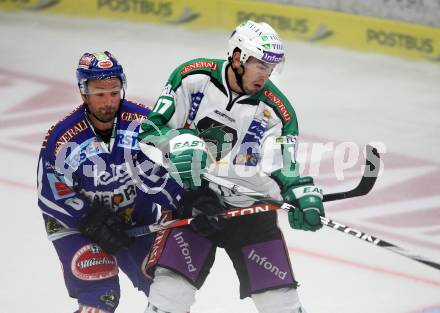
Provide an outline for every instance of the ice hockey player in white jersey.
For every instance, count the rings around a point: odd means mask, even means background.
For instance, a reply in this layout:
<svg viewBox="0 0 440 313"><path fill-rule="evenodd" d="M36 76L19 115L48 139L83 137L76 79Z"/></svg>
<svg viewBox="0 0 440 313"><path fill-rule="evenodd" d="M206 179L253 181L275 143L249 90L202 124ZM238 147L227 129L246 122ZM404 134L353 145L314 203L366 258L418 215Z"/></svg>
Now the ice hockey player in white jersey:
<svg viewBox="0 0 440 313"><path fill-rule="evenodd" d="M168 152L168 156L174 176L180 176L182 185L190 189L198 185L208 193L213 190L222 196L227 208L241 207L253 204L254 199L234 193L221 186L201 180L203 170L239 185L247 187L279 200L283 200L297 206L288 213L290 227L314 232L322 227L320 217L324 215L321 191L315 186L311 177L299 177L295 157L298 132L297 118L291 104L282 93L269 79L273 72L280 71L284 61L283 43L274 29L268 24L248 21L238 25L229 38L228 60L202 58L189 61L176 68L171 75L148 120L141 125L140 139L146 142L161 142L160 147L165 147L168 139L172 138L173 129L185 129L193 135L202 138L208 146L208 158L194 155L201 150L192 149L190 144L178 143L178 147L187 147L174 152L175 142ZM155 276L150 292L147 313L160 312L182 313L189 312L196 292L203 284L214 261L216 247L224 248L232 261L240 282L240 298L251 297L260 313L294 313L305 312L298 297L297 288L298 284L294 277L283 236L277 225L277 216L275 211L227 219L212 218L223 209L214 212L212 208L203 212L191 212L205 215L193 229L178 229L170 232L154 272Z"/></svg>

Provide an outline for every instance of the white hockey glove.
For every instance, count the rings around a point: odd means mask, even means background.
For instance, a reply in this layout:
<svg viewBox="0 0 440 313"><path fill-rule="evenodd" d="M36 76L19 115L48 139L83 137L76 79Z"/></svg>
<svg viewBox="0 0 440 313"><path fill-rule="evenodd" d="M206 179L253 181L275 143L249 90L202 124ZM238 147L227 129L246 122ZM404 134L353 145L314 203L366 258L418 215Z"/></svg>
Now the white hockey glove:
<svg viewBox="0 0 440 313"><path fill-rule="evenodd" d="M169 153L168 157L170 162L170 166L168 170L173 178L182 184L185 189L193 190L201 186L201 176L203 171L207 166L207 154L206 145L203 140L196 136L197 132L196 130L186 129L179 129L180 134L169 141Z"/></svg>

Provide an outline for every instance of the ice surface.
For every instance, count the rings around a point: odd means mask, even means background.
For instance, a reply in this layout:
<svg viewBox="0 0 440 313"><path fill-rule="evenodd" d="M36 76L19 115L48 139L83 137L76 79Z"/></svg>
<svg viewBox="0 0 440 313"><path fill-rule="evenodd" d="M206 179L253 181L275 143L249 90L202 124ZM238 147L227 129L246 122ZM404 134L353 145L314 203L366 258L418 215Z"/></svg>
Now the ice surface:
<svg viewBox="0 0 440 313"><path fill-rule="evenodd" d="M58 259L46 236L37 203L35 190L37 157L41 142L49 126L80 103L73 69L84 51L110 50L124 66L128 79L128 98L151 103L158 95L171 70L182 62L195 57L224 58L226 51L228 34L224 32L193 31L148 25L82 20L26 14L0 14L0 151L0 195L2 200L0 277L1 312L74 312L75 301L69 298L65 289ZM386 148L382 173L373 192L362 198L327 204L328 216L440 262L440 165L439 161L440 65L414 62L371 54L351 52L335 48L326 48L304 43L287 43L287 63L283 74L275 79L294 105L300 120L300 129L305 146L300 155L306 160L306 171L319 164L318 180L328 192L353 187L359 177L362 159L351 169L344 172L345 181L336 180L334 153L342 142L354 142L358 148L369 142L382 142ZM285 213L280 213L279 220L287 241L297 279L302 284L298 292L309 313L397 313L438 312L440 307L440 272L424 265L330 229L309 233L289 230ZM231 263L220 249L213 269L205 285L198 293L192 313L256 312L251 300L240 301L238 297L238 283ZM121 275L122 295L119 312L143 312L147 302L141 293L134 290L125 276ZM329 152L321 157L312 157L311 142L333 143Z"/></svg>

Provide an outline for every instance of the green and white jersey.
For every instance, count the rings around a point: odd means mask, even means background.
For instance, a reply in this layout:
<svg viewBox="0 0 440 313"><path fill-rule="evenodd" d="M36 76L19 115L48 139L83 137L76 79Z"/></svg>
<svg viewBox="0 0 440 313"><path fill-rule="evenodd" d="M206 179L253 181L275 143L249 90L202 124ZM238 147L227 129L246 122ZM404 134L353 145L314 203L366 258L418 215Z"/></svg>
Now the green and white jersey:
<svg viewBox="0 0 440 313"><path fill-rule="evenodd" d="M294 172L298 130L297 117L290 103L271 81L267 82L258 93L252 96L237 94L230 90L228 86L226 72L228 62L224 60L208 59L194 59L178 67L171 75L150 116L159 114L170 128L196 128L207 143L211 160L209 173L226 178L230 181L263 193L276 199L281 199L277 176L272 173L283 168ZM222 190L226 202L237 206L248 205L252 203L249 198L232 195L226 190Z"/></svg>

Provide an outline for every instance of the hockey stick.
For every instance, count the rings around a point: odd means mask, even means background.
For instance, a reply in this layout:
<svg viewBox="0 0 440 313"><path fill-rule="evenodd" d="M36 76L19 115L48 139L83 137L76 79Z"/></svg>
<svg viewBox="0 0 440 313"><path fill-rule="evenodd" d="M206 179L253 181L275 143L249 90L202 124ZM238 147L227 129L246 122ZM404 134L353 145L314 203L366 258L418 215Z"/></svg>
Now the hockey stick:
<svg viewBox="0 0 440 313"><path fill-rule="evenodd" d="M328 194L323 195L323 201L331 201L343 199L365 195L373 188L379 172L380 166L380 156L376 149L368 144L366 147L366 162L364 172L361 180L357 186L353 189L348 191ZM267 197L263 194L242 186L237 185L225 179L206 173L203 174L204 179L215 184L225 187L233 192L251 197L258 201L264 201L273 203L273 199ZM167 221L160 221L154 224L136 227L127 231L128 235L133 237L145 235L169 228L179 227L187 225L191 222L192 218L186 218L186 219ZM248 208L236 209L241 212L246 212L253 211ZM281 201L275 205L282 206ZM237 216L233 214L229 217Z"/></svg>
<svg viewBox="0 0 440 313"><path fill-rule="evenodd" d="M353 189L349 191L330 194L324 195L323 201L331 201L345 199L360 196L366 195L373 187L375 183L379 173L380 169L380 156L376 148L370 145L366 145L366 162L364 172L362 178L357 186Z"/></svg>
<svg viewBox="0 0 440 313"><path fill-rule="evenodd" d="M321 217L321 222L325 225L333 229L352 236L379 247L384 248L411 259L429 266L440 270L440 264L429 260L423 257L415 255L398 246L363 232L334 221L326 217ZM266 200L267 201L244 208L239 208L227 211L219 215L229 218L253 214L257 214L263 212L275 211L281 209L287 211L294 206L286 203L279 204L279 202ZM134 237L146 235L162 230L189 225L193 218L183 218L185 219L174 220L163 222L159 222L155 224L136 227L127 231L127 232L130 237Z"/></svg>
<svg viewBox="0 0 440 313"><path fill-rule="evenodd" d="M391 243L373 236L369 235L365 233L336 222L326 217L320 217L323 224L334 229L351 235L367 242L386 249L401 255L434 268L440 270L440 264L429 260L424 257L412 254L404 249Z"/></svg>
<svg viewBox="0 0 440 313"><path fill-rule="evenodd" d="M257 204L244 208L239 208L224 212L222 215L226 217L234 217L271 211L282 209L287 211L294 206L276 201L266 197L262 194L245 187L237 185L224 179L208 174L204 174L205 179L214 183L225 187L238 194L245 195L263 203ZM334 221L326 217L321 217L321 222L328 227L350 235L372 244L386 249L426 265L440 270L440 264L429 260L423 257L415 255L400 247L386 241L360 231ZM323 201L330 201L360 196L367 194L373 187L379 171L379 155L376 149L367 145L367 155L366 166L363 177L357 187L349 191L324 195ZM137 227L128 231L129 235L134 237L153 233L160 230L189 225L192 218L176 220L165 222L160 222L155 224Z"/></svg>
<svg viewBox="0 0 440 313"><path fill-rule="evenodd" d="M391 243L360 231L332 220L327 217L321 217L322 224L339 231L350 235L377 246L384 248L401 255L434 268L440 270L440 264L429 260L425 258L411 253L402 248ZM204 178L216 184L230 189L237 194L242 194L261 202L260 207L261 205L269 207L266 211L280 209L287 211L294 207L288 203L284 203L259 196L256 192L244 187L236 185L226 180L210 175L205 175ZM347 194L351 197L362 195L360 191L356 191L357 188L362 185L362 180L361 183L354 189L348 192L336 193L336 195L344 195L342 199L347 198ZM331 198L331 200L325 200L325 194L323 201L329 201L336 200L335 198ZM334 194L330 194L326 196L330 196L333 197ZM372 189L372 184L368 191ZM255 211L258 211L257 207L255 207ZM248 208L249 211L252 208Z"/></svg>
<svg viewBox="0 0 440 313"><path fill-rule="evenodd" d="M370 145L366 145L366 162L365 162L363 175L357 186L353 189L348 191L326 194L323 195L323 202L346 199L365 195L369 193L373 187L377 179L380 168L380 156L376 148ZM202 177L208 181L221 186L225 187L233 192L236 192L241 195L244 195L260 200L258 201L273 200L268 198L263 194L233 183L224 179L205 172Z"/></svg>
<svg viewBox="0 0 440 313"><path fill-rule="evenodd" d="M172 228L180 227L189 225L193 218L186 218L167 221L160 221L154 224L142 226L135 227L126 231L129 237L136 237L151 234L155 232L164 230ZM228 218L231 218L241 216L253 214L278 210L282 207L270 204L264 204L262 205L255 205L243 208L238 208L231 210L226 211L218 215Z"/></svg>
<svg viewBox="0 0 440 313"><path fill-rule="evenodd" d="M372 189L376 181L380 168L380 156L376 148L370 145L366 145L366 162L362 178L357 186L353 189L348 191L326 194L323 197L323 201L332 201L365 195ZM273 201L272 199L267 197L263 194L242 186L237 185L224 179L215 176L208 173L203 174L204 179L215 184L220 185L234 192L251 197L259 201ZM164 222L164 220L154 224L136 227L127 231L128 235L134 237L150 234L161 230L188 225L191 221L191 218ZM248 208L243 208L245 212ZM282 203L278 203L280 206Z"/></svg>

